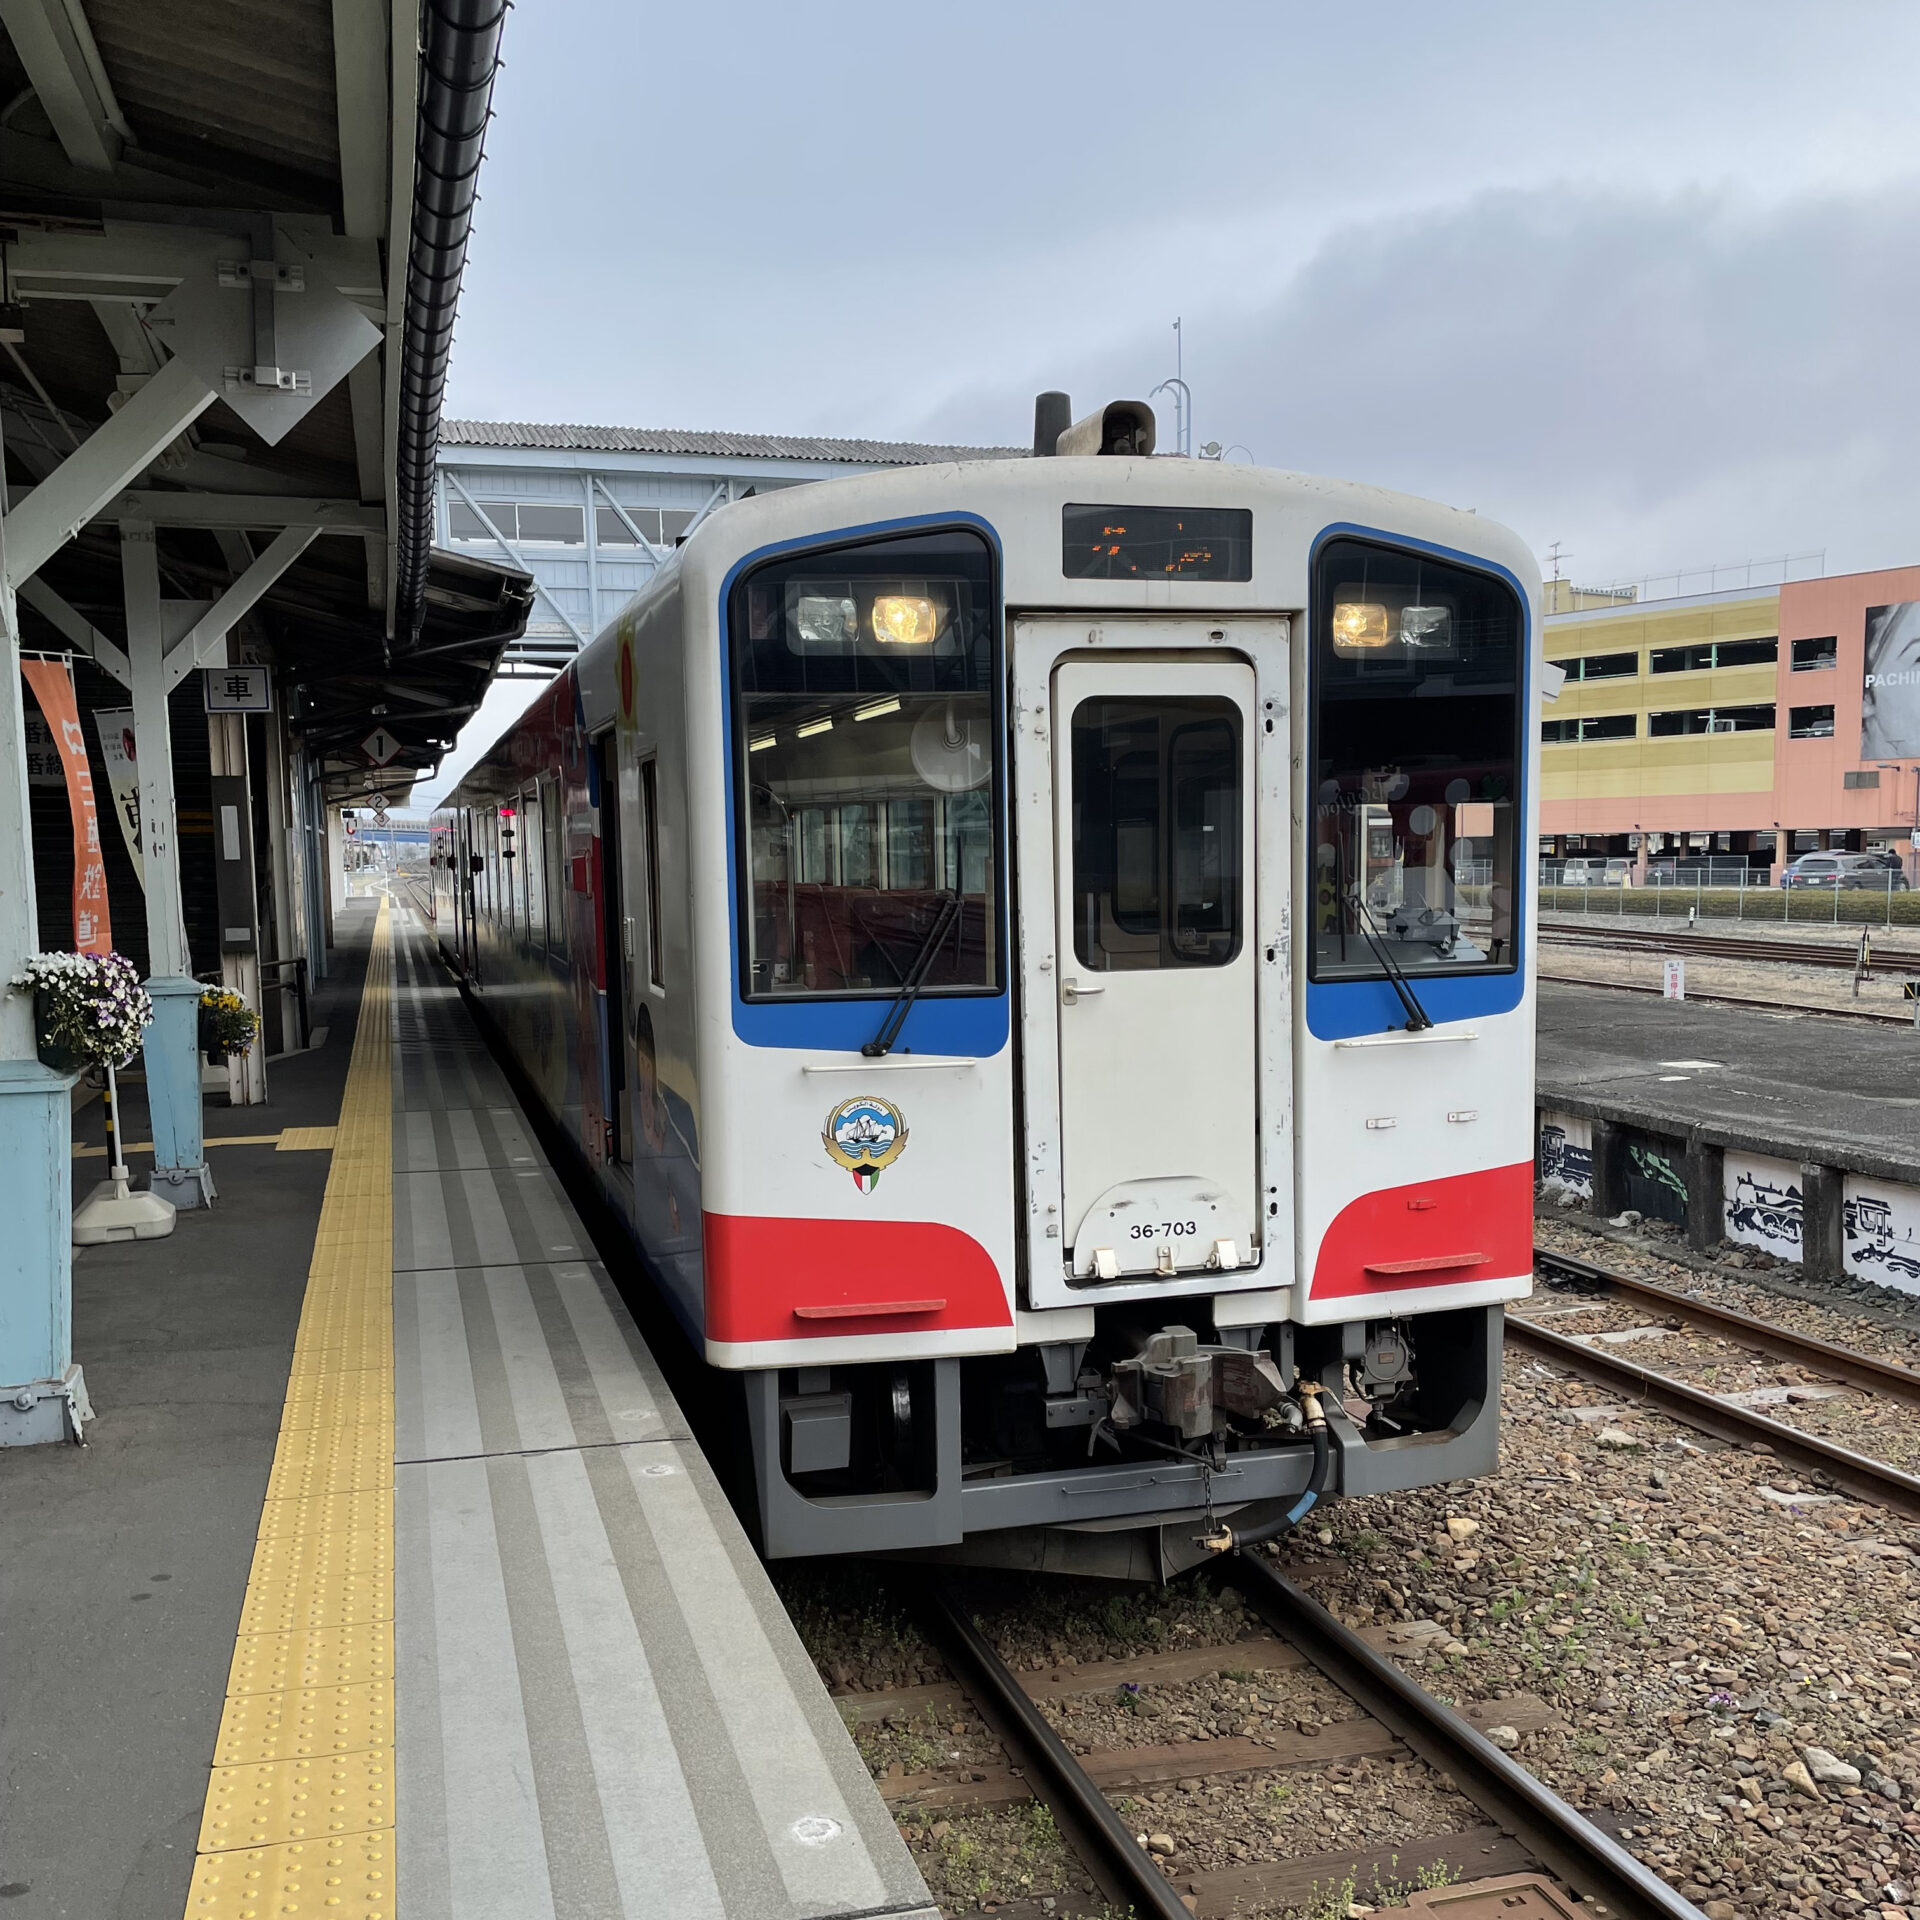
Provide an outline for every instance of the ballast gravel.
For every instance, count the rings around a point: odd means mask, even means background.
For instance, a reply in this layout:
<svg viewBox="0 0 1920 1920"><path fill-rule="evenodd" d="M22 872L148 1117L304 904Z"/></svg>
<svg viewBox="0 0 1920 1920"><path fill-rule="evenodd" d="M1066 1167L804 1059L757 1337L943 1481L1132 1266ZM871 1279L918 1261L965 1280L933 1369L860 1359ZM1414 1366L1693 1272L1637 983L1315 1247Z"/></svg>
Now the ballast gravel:
<svg viewBox="0 0 1920 1920"><path fill-rule="evenodd" d="M1555 1725L1510 1735L1515 1755L1717 1920L1780 1916L1920 1920L1920 1610L1915 1603L1920 1527L1816 1484L1768 1457L1704 1438L1513 1352L1507 1358L1501 1467L1483 1480L1323 1508L1311 1530L1283 1542L1276 1562L1354 1627L1442 1625L1388 1647L1431 1690L1459 1704L1531 1693L1555 1709ZM1204 1777L1115 1799L1175 1880L1223 1867L1457 1830L1477 1817L1441 1778L1416 1762L1371 1758L1309 1770ZM1259 1631L1233 1594L1193 1575L1164 1590L973 1574L967 1588L977 1617L1010 1665L1027 1671L1231 1641ZM902 1829L944 1912L1061 1916L1105 1911L1041 1808L902 1812ZM1206 1680L1050 1701L1050 1721L1078 1749L1248 1736L1242 1730L1343 1720L1356 1710L1315 1674L1299 1670L1256 1675L1227 1670ZM891 1592L865 1569L778 1569L776 1579L824 1676L837 1691L889 1691L942 1679L940 1662ZM1920 1314L1875 1301L1821 1304L1553 1220L1540 1233L1549 1243L1884 1357L1920 1364ZM1003 1758L970 1709L854 1730L875 1775L998 1768ZM1311 1905L1270 1911L1334 1920L1349 1896L1332 1886Z"/></svg>

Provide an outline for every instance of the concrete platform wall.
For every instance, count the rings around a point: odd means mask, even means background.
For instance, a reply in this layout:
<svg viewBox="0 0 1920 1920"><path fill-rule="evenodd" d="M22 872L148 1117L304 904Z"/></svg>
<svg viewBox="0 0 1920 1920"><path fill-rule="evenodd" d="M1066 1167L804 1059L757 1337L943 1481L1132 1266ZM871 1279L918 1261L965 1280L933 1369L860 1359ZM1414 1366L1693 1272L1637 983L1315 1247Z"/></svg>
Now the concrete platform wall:
<svg viewBox="0 0 1920 1920"><path fill-rule="evenodd" d="M1584 1211L1607 1220L1629 1210L1685 1228L1688 1246L1702 1252L1726 1240L1801 1266L1807 1278L1852 1278L1920 1296L1920 1165L1905 1179L1889 1177L1883 1165L1854 1165L1837 1150L1776 1138L1749 1143L1707 1126L1678 1131L1657 1116L1621 1103L1583 1099L1537 1107L1536 1174L1543 1197L1577 1200Z"/></svg>

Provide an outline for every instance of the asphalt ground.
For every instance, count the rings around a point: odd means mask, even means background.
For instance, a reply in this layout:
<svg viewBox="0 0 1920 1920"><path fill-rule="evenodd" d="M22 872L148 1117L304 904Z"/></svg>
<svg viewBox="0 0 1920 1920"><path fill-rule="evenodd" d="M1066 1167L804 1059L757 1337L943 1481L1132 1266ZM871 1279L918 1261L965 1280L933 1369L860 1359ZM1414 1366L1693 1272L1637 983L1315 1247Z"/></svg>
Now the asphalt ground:
<svg viewBox="0 0 1920 1920"><path fill-rule="evenodd" d="M1747 1143L1753 1151L1799 1159L1839 1159L1881 1176L1920 1183L1920 1033L1894 1025L1872 1026L1795 1011L1772 1013L1542 982L1539 987L1537 1086L1541 1105L1598 1103L1654 1130L1683 1135L1697 1127Z"/></svg>
<svg viewBox="0 0 1920 1920"><path fill-rule="evenodd" d="M331 1154L254 1145L209 1149L219 1196L214 1208L181 1213L170 1238L74 1250L74 1348L97 1413L84 1446L0 1450L0 1912L14 1920L178 1920L185 1908L216 1734L272 1458ZM208 1138L334 1124L339 1114L377 901L348 904L312 1016L328 1033L323 1047L269 1061L267 1105L235 1109L210 1096L204 1118ZM131 1141L150 1138L142 1085L122 1086L123 1122ZM75 1142L104 1142L103 1104L96 1099L74 1115ZM105 1176L104 1157L75 1157L76 1200ZM129 1155L136 1182L151 1156Z"/></svg>

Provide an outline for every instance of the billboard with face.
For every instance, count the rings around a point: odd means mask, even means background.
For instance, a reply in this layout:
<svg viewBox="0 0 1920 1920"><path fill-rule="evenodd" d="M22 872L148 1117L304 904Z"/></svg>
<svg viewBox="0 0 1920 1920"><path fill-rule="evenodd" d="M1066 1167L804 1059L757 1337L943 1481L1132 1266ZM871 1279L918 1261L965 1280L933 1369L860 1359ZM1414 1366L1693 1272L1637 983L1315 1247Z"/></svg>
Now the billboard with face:
<svg viewBox="0 0 1920 1920"><path fill-rule="evenodd" d="M1866 614L1865 655L1861 745L1861 759L1920 757L1920 602L1903 602L1869 608Z"/></svg>

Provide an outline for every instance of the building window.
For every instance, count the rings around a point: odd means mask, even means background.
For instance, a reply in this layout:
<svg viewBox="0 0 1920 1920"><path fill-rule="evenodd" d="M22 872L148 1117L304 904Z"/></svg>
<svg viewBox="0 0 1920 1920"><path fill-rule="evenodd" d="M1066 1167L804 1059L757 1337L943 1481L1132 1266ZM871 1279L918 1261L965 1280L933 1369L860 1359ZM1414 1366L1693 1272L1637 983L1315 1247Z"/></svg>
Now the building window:
<svg viewBox="0 0 1920 1920"><path fill-rule="evenodd" d="M1554 662L1563 668L1570 680L1587 681L1637 676L1639 669L1639 656L1637 651L1579 656Z"/></svg>
<svg viewBox="0 0 1920 1920"><path fill-rule="evenodd" d="M1837 664L1837 636L1797 639L1791 643L1791 670L1796 672L1836 668Z"/></svg>
<svg viewBox="0 0 1920 1920"><path fill-rule="evenodd" d="M1831 705L1791 707L1789 733L1791 739L1832 738L1835 730L1835 708Z"/></svg>
<svg viewBox="0 0 1920 1920"><path fill-rule="evenodd" d="M1629 739L1637 737L1637 714L1623 714L1550 720L1542 723L1542 741L1546 744L1583 741Z"/></svg>
<svg viewBox="0 0 1920 1920"><path fill-rule="evenodd" d="M1655 712L1649 716L1649 734L1653 737L1710 733L1773 730L1776 725L1776 711L1772 704Z"/></svg>
<svg viewBox="0 0 1920 1920"><path fill-rule="evenodd" d="M1865 789L1877 789L1880 785L1880 774L1878 770L1851 770L1843 773L1843 788L1856 790Z"/></svg>
<svg viewBox="0 0 1920 1920"><path fill-rule="evenodd" d="M487 523L506 541L547 544L584 545L584 511L578 506L506 501L482 500L477 503L478 510L455 498L448 505L449 536L453 541L491 543L496 536Z"/></svg>
<svg viewBox="0 0 1920 1920"><path fill-rule="evenodd" d="M581 506L521 502L517 514L518 540L528 543L584 545L584 518Z"/></svg>
<svg viewBox="0 0 1920 1920"><path fill-rule="evenodd" d="M1708 670L1727 667L1776 663L1778 648L1777 637L1653 649L1650 656L1650 672L1657 673Z"/></svg>
<svg viewBox="0 0 1920 1920"><path fill-rule="evenodd" d="M595 539L599 546L634 546L638 544L635 531L647 542L657 546L671 546L688 528L695 516L692 511L623 505L617 510L605 504L595 508Z"/></svg>

